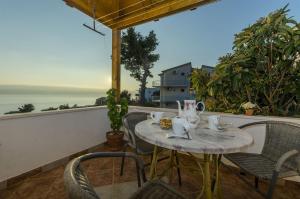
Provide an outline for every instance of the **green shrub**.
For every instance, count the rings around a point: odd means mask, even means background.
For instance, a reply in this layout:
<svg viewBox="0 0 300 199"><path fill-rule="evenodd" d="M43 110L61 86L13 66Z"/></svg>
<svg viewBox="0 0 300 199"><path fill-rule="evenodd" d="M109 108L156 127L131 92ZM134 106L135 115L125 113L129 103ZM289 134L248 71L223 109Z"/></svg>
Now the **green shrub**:
<svg viewBox="0 0 300 199"><path fill-rule="evenodd" d="M18 111L12 111L4 113L5 114L12 114L21 113L25 113L32 112L35 108L33 104L25 104L18 108Z"/></svg>
<svg viewBox="0 0 300 199"><path fill-rule="evenodd" d="M120 129L122 125L122 118L128 111L128 103L126 98L121 98L119 105L116 97L116 91L115 89L111 89L107 91L107 100L108 116L110 120L112 130L117 133Z"/></svg>
<svg viewBox="0 0 300 199"><path fill-rule="evenodd" d="M56 107L50 107L48 108L40 110L43 112L48 111L53 111L58 110L58 107L54 108Z"/></svg>
<svg viewBox="0 0 300 199"><path fill-rule="evenodd" d="M59 106L59 110L70 109L70 108L69 104L64 104Z"/></svg>

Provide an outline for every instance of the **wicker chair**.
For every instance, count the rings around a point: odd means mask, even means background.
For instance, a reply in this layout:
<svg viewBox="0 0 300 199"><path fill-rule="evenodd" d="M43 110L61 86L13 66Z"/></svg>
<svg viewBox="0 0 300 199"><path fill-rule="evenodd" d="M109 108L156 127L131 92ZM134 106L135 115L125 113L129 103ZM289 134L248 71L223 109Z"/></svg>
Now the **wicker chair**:
<svg viewBox="0 0 300 199"><path fill-rule="evenodd" d="M142 121L147 120L149 113L141 112L130 112L123 117L123 125L125 129L125 134L128 139L128 143L124 145L123 152L126 152L128 146L134 149L134 153L138 155L147 156L152 156L154 149L154 145L151 144L139 138L135 133L135 125ZM125 159L123 156L122 160L120 173L121 177L123 174ZM177 168L178 180L179 185L181 185L181 179L180 170L181 169ZM179 161L178 158L177 153L175 153L175 157L178 165ZM157 161L161 161L166 159L169 157L164 157L160 159ZM148 166L151 164L149 163L144 166Z"/></svg>
<svg viewBox="0 0 300 199"><path fill-rule="evenodd" d="M300 171L300 125L298 124L275 121L261 121L247 124L239 127L241 128L252 127L256 125L266 125L266 134L264 146L261 154L243 153L238 153L223 155L228 159L235 164L240 167L241 171L247 173L251 174L255 176L255 186L256 190L266 198L271 199L278 178L282 178L299 175ZM258 183L259 179L265 179L270 180L270 184L268 190L266 194L261 192L258 187Z"/></svg>
<svg viewBox="0 0 300 199"><path fill-rule="evenodd" d="M92 153L81 156L72 160L67 166L64 173L64 180L66 189L68 193L70 199L100 199L100 197L90 183L82 168L80 164L84 161L95 158L116 157L126 157L134 159L136 163L137 176L143 183L143 187L130 197L132 199L150 199L154 198L175 199L184 199L185 197L174 189L168 185L158 180L146 182L146 179L144 171L144 167L142 162L136 155L132 153L116 152L99 152L95 153Z"/></svg>

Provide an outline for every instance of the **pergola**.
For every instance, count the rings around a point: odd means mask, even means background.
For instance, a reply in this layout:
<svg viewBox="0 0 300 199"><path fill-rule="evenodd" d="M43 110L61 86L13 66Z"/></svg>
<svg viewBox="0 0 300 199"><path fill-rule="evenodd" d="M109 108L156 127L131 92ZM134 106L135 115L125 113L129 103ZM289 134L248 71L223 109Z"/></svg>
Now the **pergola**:
<svg viewBox="0 0 300 199"><path fill-rule="evenodd" d="M154 20L187 10L192 10L200 6L217 1L215 0L64 0L66 4L77 9L91 17L95 20L112 29L112 88L116 88L119 97L120 89L120 58L121 38L120 31L123 29L150 21Z"/></svg>

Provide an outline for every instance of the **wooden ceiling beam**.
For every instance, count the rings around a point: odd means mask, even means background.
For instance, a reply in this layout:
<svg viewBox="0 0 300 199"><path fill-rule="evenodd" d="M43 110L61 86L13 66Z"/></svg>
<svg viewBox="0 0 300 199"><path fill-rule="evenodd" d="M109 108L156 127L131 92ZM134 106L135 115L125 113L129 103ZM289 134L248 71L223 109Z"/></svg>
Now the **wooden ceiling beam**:
<svg viewBox="0 0 300 199"><path fill-rule="evenodd" d="M93 9L92 5L89 5L87 0L63 0L65 3L71 7L73 7L81 11L87 15L93 18ZM108 6L105 1L107 0L104 0L104 2L97 0L99 1L90 1L92 2L96 2L95 17L97 19L101 17L102 17L102 21L105 21L111 19L107 15L111 13L112 11L112 6ZM108 17L103 17L103 16L107 16ZM115 0L113 1L117 1L119 0ZM102 22L98 20L98 21L102 23ZM107 26L108 25L104 24L105 25Z"/></svg>
<svg viewBox="0 0 300 199"><path fill-rule="evenodd" d="M153 6L148 8L132 14L121 18L119 20L115 20L115 22L111 22L106 23L107 26L113 29L115 28L119 29L123 29L150 21L161 18L180 12L200 6L217 1L215 0L173 0L166 3L159 4L158 6Z"/></svg>
<svg viewBox="0 0 300 199"><path fill-rule="evenodd" d="M112 2L112 13L108 18L109 22L114 23L116 23L118 18L120 14L119 10L121 9L120 5L120 1L118 0L111 0ZM105 18L104 20L102 19L98 21L102 22L101 23L105 22ZM104 23L107 24L109 23ZM116 21L115 19L116 17Z"/></svg>
<svg viewBox="0 0 300 199"><path fill-rule="evenodd" d="M74 7L88 15L93 17L92 5L89 5L88 2L96 2L96 13L95 17L99 22L112 29L123 29L157 19L190 9L192 9L202 5L217 1L218 0L125 0L90 0L92 1L84 0L64 0L69 6Z"/></svg>

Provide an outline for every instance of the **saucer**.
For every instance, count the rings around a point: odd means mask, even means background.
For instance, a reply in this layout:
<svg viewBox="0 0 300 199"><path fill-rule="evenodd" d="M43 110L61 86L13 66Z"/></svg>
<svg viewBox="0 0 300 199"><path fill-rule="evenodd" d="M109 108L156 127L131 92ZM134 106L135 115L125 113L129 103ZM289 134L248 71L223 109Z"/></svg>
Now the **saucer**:
<svg viewBox="0 0 300 199"><path fill-rule="evenodd" d="M172 130L171 132L166 134L166 137L169 138L178 138L187 139L191 140L192 139L189 133L187 131L185 134L179 135L175 134Z"/></svg>

